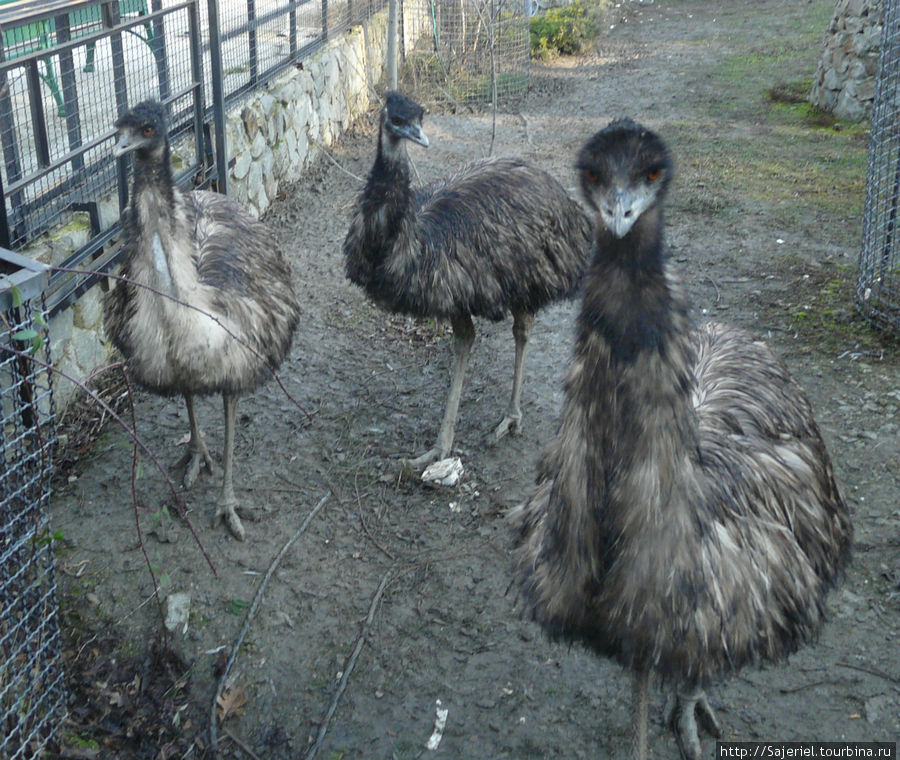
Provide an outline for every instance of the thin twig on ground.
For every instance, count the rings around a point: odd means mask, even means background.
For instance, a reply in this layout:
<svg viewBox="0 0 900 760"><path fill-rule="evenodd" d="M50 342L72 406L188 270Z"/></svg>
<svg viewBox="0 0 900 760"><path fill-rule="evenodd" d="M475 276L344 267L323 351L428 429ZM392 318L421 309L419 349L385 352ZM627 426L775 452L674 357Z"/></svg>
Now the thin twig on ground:
<svg viewBox="0 0 900 760"><path fill-rule="evenodd" d="M232 647L231 652L216 687L212 702L210 720L210 748L214 758L218 756L217 718L217 703L244 639L256 614L269 581L277 568L282 558L299 537L304 533L311 522L323 507L330 496L330 492L324 495L308 515L295 533L284 545L271 562L268 569L258 587L239 634Z"/></svg>
<svg viewBox="0 0 900 760"><path fill-rule="evenodd" d="M312 140L312 143L322 151L322 152L339 170L361 183L365 183L365 178L359 176L350 171L340 164L331 154L327 147L316 140Z"/></svg>
<svg viewBox="0 0 900 760"><path fill-rule="evenodd" d="M847 668L870 674L888 681L895 684L900 684L900 678L897 677L875 667L855 665L847 662L840 661L836 663L838 666Z"/></svg>
<svg viewBox="0 0 900 760"><path fill-rule="evenodd" d="M260 760L259 756L252 751L248 746L231 732L227 727L223 727L223 732L237 747L254 760Z"/></svg>
<svg viewBox="0 0 900 760"><path fill-rule="evenodd" d="M337 690L327 711L320 724L316 740L305 756L305 760L313 760L318 752L327 733L328 727L346 687L366 639L369 628L373 620L382 596L392 578L393 567L385 572L371 602L368 614L364 622L353 651L347 662L340 680Z"/></svg>

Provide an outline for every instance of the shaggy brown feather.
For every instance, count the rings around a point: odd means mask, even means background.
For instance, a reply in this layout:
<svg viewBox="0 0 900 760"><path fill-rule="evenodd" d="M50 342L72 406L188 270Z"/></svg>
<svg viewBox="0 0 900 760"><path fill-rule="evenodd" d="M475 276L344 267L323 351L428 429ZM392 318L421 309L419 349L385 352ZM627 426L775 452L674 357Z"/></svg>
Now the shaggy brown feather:
<svg viewBox="0 0 900 760"><path fill-rule="evenodd" d="M518 533L517 573L527 612L554 637L579 641L639 674L653 672L690 692L750 662L778 660L813 638L823 622L825 594L848 559L852 525L807 398L782 361L746 332L714 323L693 329L686 299L663 254L661 201L672 169L666 151L657 137L630 122L617 123L592 138L578 158L586 195L598 214L592 263L586 275L573 361L565 384L565 399L558 433L543 452L535 495L514 512ZM635 189L642 204L651 192L652 204L634 221L629 210L616 211L614 201ZM634 223L621 239L607 227Z"/></svg>

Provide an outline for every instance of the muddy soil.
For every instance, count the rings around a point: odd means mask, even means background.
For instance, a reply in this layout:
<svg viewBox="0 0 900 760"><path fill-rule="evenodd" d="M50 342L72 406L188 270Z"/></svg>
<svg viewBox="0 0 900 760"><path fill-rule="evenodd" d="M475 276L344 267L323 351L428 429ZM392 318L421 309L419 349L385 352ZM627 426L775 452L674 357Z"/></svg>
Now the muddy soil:
<svg viewBox="0 0 900 760"><path fill-rule="evenodd" d="M146 554L165 595L186 591L192 600L189 625L172 637L189 668L188 708L165 717L198 757L209 754L206 732L217 676L269 566L324 496L328 498L280 561L256 610L228 679L230 715L218 732L221 757L306 758L324 725L318 758L621 758L629 749L629 679L619 668L576 648L552 644L517 613L511 578L509 509L530 494L538 453L554 431L573 334L574 301L542 311L534 327L523 396L524 430L491 448L483 440L505 410L512 372L512 323L481 323L462 397L455 449L466 469L458 487L438 490L397 472L396 459L429 449L439 425L449 377L451 333L446 325L386 316L344 279L341 246L353 205L374 155L374 113L292 188L268 216L292 262L304 317L280 380L240 401L235 486L252 515L243 544L210 523L219 480L209 478L181 496L215 574L180 518L161 475L144 457L132 506L131 453L127 438L112 424L68 472L52 501L63 601L87 629L103 620L102 650L109 656L113 632L122 658L142 653L161 625L134 522L139 518ZM785 225L784 203L718 182L714 160L703 165L715 192L690 157L718 140L747 139L771 129L761 104L744 115L721 110L732 96L711 85L710 72L735 51L751 52L831 0L627 2L610 11L595 49L585 56L536 66L527 96L492 113L435 109L425 120L432 147L410 151L422 183L491 150L527 158L550 171L575 193L572 159L587 137L616 116L629 115L668 135L681 172L671 190L667 237L693 294L696 313L743 325L774 345L807 387L855 520L854 564L828 602L831 618L818 641L781 664L743 672L710 692L727 740L896 740L900 735L900 663L898 373L897 343L872 337L844 292L840 334L798 327L797 308L815 300L834 279L852 281L862 219L841 206L827 220L799 194L790 201L792 225ZM182 402L137 393L138 432L166 466L176 460L188 425ZM649 741L653 757L677 758L677 747L663 723L664 693L654 691ZM72 733L98 741L100 757L146 756L117 736L75 723ZM201 419L211 450L221 455L221 401L201 402ZM448 712L438 747L428 751L438 706ZM809 49L806 74L811 74L820 51Z"/></svg>

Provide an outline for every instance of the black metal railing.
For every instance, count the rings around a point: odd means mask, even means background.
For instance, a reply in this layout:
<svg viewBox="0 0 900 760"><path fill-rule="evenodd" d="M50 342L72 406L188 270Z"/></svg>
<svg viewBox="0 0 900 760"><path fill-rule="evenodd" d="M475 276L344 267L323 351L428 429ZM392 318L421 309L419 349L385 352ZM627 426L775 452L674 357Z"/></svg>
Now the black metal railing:
<svg viewBox="0 0 900 760"><path fill-rule="evenodd" d="M106 271L117 262L113 242L120 230L118 219L127 202L129 181L126 161L115 162L111 154L114 120L130 105L152 96L170 106L172 146L191 145L192 158L179 168L178 182L228 191L225 140L225 110L228 104L261 85L323 45L330 35L356 24L384 6L387 0L173 0L139 0L0 0L0 196L0 246L18 250L46 233L61 235L74 252L57 265L62 268ZM66 307L97 281L95 277L55 271L45 294L51 315Z"/></svg>

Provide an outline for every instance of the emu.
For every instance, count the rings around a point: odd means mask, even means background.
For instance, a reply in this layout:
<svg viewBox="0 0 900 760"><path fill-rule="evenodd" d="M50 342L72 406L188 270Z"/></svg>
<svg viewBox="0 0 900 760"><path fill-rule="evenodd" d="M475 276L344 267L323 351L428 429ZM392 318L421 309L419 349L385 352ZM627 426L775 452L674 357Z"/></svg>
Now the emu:
<svg viewBox="0 0 900 760"><path fill-rule="evenodd" d="M549 174L515 158L489 158L471 163L414 193L411 187L406 141L427 147L430 143L422 128L423 107L398 92L389 92L382 112L376 157L343 244L347 277L387 311L450 320L454 336L454 361L451 384L438 437L432 449L407 463L414 468L448 456L452 447L462 385L475 335L473 316L499 321L512 312L515 353L513 387L506 415L492 433L495 442L521 426L520 400L526 351L535 313L543 306L573 292L586 265L590 245L591 223L584 211Z"/></svg>
<svg viewBox="0 0 900 760"><path fill-rule="evenodd" d="M630 670L634 680L633 756L644 760L647 755L647 699L650 674L675 687L676 699L668 719L683 757L696 760L702 756L696 721L715 735L719 730L704 691L712 681L753 662L781 660L814 637L824 620L825 596L848 559L852 528L826 449L805 394L779 357L744 331L715 323L692 329L686 297L670 267L663 249L663 202L674 168L661 137L630 120L617 120L590 138L576 161L583 193L596 218L592 259L585 277L573 359L565 383L565 399L558 432L542 453L534 495L511 513L517 529L516 573L525 610L553 638L579 642Z"/></svg>
<svg viewBox="0 0 900 760"><path fill-rule="evenodd" d="M244 539L245 531L237 513L238 503L231 483L236 409L239 396L258 387L277 369L288 352L299 317L299 304L292 288L290 267L273 233L225 195L206 191L181 192L172 179L165 107L158 102L146 100L117 119L118 141L113 151L117 158L133 152L135 157L132 197L124 218L122 279L109 292L104 303L105 331L126 359L133 377L146 389L166 396L183 395L191 428L188 449L175 467L185 467L183 484L190 489L202 468L211 473L214 464L197 425L193 396L222 393L225 421L222 487L213 522L223 520L235 538Z"/></svg>

